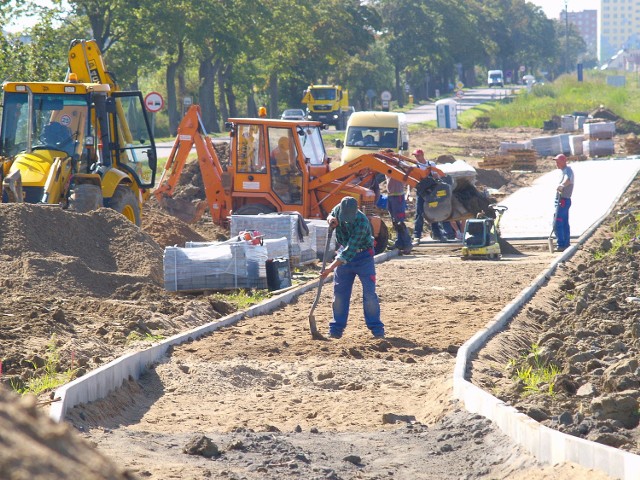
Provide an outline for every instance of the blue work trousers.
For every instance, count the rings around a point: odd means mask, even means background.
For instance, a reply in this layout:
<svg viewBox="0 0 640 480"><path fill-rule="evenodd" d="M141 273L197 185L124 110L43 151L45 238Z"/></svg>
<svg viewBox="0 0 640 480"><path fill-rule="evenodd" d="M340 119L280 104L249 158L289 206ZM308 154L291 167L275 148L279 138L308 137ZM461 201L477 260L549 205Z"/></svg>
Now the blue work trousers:
<svg viewBox="0 0 640 480"><path fill-rule="evenodd" d="M424 224L424 200L418 195L416 195L416 216L414 226L414 238L420 239L422 236Z"/></svg>
<svg viewBox="0 0 640 480"><path fill-rule="evenodd" d="M359 278L363 288L363 304L365 323L375 337L384 335L384 326L380 318L380 310L379 299L376 293L376 275L372 249L358 253L350 262L341 265L336 268L334 275L333 319L329 325L329 334L335 337L341 337L346 326L349 312L350 302L355 276Z"/></svg>
<svg viewBox="0 0 640 480"><path fill-rule="evenodd" d="M557 246L560 248L567 248L570 244L569 210L571 206L571 198L561 198L559 202L555 224L555 230L557 241Z"/></svg>

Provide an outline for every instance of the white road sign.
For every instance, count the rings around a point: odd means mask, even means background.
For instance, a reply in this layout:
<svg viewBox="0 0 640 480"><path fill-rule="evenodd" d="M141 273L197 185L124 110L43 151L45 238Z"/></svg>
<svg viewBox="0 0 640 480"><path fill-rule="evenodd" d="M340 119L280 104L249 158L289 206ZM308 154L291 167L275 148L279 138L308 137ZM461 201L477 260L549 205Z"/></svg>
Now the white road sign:
<svg viewBox="0 0 640 480"><path fill-rule="evenodd" d="M156 92L151 92L145 96L144 101L146 109L150 112L155 113L161 110L164 106L164 102L163 98L160 93Z"/></svg>

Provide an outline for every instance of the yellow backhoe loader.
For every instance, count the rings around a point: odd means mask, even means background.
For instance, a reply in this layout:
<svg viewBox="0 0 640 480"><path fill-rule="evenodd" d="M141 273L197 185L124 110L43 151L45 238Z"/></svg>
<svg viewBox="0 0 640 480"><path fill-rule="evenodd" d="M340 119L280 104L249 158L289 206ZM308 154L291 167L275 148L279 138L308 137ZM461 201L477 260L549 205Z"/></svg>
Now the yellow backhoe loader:
<svg viewBox="0 0 640 480"><path fill-rule="evenodd" d="M55 204L81 212L89 211L103 206L111 208L125 215L133 223L140 225L141 208L155 182L156 162L156 151L141 92L137 91L121 91L112 75L106 71L101 53L95 41L73 40L69 50L69 69L64 82L7 82L3 84L3 107L0 128L0 175L2 179L2 202L19 202Z"/></svg>

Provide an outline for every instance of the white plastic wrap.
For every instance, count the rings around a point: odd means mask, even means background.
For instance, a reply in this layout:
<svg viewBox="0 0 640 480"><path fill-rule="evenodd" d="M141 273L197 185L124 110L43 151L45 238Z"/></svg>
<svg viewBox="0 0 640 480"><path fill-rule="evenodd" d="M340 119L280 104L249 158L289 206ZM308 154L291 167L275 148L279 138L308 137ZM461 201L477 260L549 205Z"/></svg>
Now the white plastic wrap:
<svg viewBox="0 0 640 480"><path fill-rule="evenodd" d="M570 135L569 139L571 150L571 155L583 155L583 149L584 135Z"/></svg>
<svg viewBox="0 0 640 480"><path fill-rule="evenodd" d="M603 139L611 139L615 134L615 122L597 122L595 123L585 123L583 127L585 136L590 140Z"/></svg>
<svg viewBox="0 0 640 480"><path fill-rule="evenodd" d="M323 219L307 219L307 225L313 225L315 230L315 249L317 253L317 258L321 260L323 259L326 243L327 235L329 227L327 221ZM329 250L329 256L328 260L332 259L335 253L336 248L335 241L335 234L333 234L330 241Z"/></svg>
<svg viewBox="0 0 640 480"><path fill-rule="evenodd" d="M165 247L163 260L165 289L169 291L194 291L211 289L216 290L243 288L267 288L266 274L267 248L260 245L252 245L246 242L237 242L206 246L198 248Z"/></svg>
<svg viewBox="0 0 640 480"><path fill-rule="evenodd" d="M292 266L295 266L316 260L315 239L315 227L307 225L309 229L309 233L300 238L298 221L300 217L296 214L276 213L271 214L253 215L231 215L230 232L231 236L238 235L239 231L250 230L256 230L263 234L265 239L274 239L286 237L289 243L289 258Z"/></svg>
<svg viewBox="0 0 640 480"><path fill-rule="evenodd" d="M562 140L558 135L552 136L538 137L531 139L532 144L533 148L537 151L540 156L554 156L563 152Z"/></svg>
<svg viewBox="0 0 640 480"><path fill-rule="evenodd" d="M589 157L601 157L613 155L615 150L614 145L613 139L604 139L600 140L588 140L583 142L583 154Z"/></svg>
<svg viewBox="0 0 640 480"><path fill-rule="evenodd" d="M532 144L530 140L527 140L519 142L500 142L499 153L502 154L506 154L512 150L529 150L533 149Z"/></svg>

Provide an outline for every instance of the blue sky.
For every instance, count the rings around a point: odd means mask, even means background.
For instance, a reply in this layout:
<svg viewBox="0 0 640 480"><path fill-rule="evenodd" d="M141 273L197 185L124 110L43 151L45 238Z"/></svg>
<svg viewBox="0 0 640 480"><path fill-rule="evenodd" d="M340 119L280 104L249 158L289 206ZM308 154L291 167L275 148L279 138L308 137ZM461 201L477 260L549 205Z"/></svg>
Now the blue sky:
<svg viewBox="0 0 640 480"><path fill-rule="evenodd" d="M558 19L561 11L565 9L565 4L564 0L527 0L529 2L541 7L546 14L548 18L554 19ZM567 7L569 12L576 12L586 10L600 9L600 0L567 0Z"/></svg>

